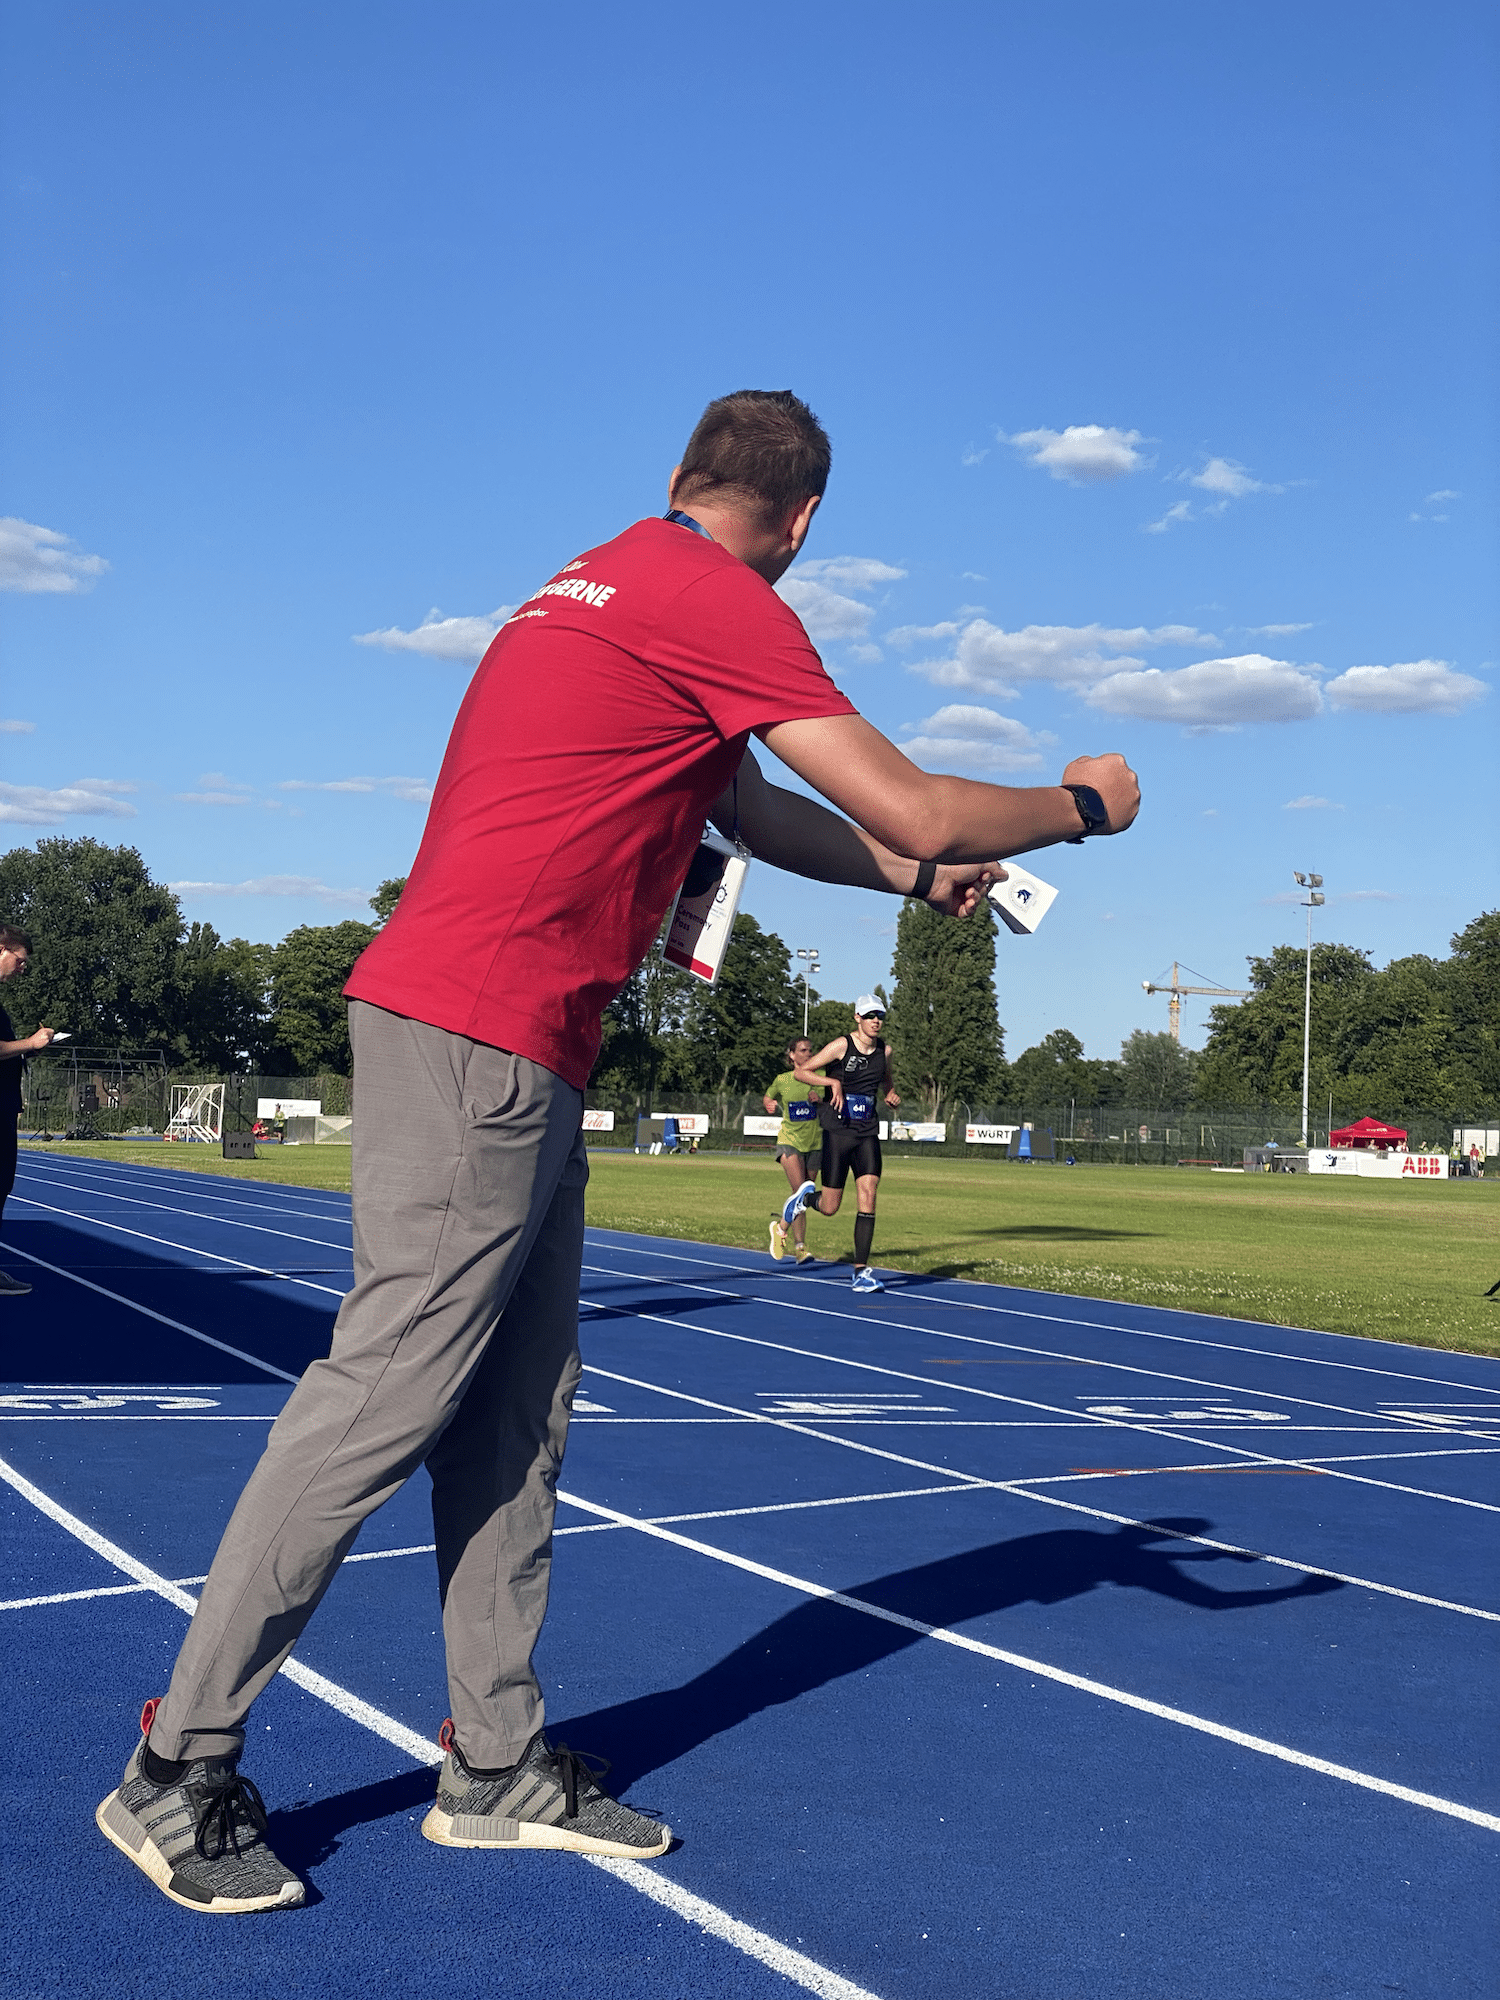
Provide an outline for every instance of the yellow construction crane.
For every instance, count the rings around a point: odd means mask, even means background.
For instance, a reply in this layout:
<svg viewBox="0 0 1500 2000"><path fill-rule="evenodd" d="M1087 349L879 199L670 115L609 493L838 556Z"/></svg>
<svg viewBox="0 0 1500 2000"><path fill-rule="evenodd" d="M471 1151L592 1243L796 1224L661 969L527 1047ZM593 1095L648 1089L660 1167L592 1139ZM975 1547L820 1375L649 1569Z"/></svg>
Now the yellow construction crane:
<svg viewBox="0 0 1500 2000"><path fill-rule="evenodd" d="M1148 995L1165 991L1169 996L1169 1026L1173 1041L1180 1041L1181 996L1188 994L1222 997L1251 997L1252 989L1232 989L1210 985L1185 985L1180 983L1178 961L1172 963L1171 981L1162 983L1142 982L1143 989Z"/></svg>

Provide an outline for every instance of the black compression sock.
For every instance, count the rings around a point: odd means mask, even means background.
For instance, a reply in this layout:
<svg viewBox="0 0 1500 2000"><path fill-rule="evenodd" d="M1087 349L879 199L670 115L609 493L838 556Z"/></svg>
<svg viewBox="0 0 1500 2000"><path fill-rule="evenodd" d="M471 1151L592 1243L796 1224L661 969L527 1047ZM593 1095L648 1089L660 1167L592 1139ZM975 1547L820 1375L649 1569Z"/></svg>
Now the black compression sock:
<svg viewBox="0 0 1500 2000"><path fill-rule="evenodd" d="M162 1786L179 1782L189 1767L189 1760L174 1761L163 1758L152 1750L148 1741L143 1750L141 1765L143 1775L154 1785Z"/></svg>
<svg viewBox="0 0 1500 2000"><path fill-rule="evenodd" d="M859 1266L868 1265L875 1227L875 1214L861 1212L856 1217L854 1227L855 1263Z"/></svg>

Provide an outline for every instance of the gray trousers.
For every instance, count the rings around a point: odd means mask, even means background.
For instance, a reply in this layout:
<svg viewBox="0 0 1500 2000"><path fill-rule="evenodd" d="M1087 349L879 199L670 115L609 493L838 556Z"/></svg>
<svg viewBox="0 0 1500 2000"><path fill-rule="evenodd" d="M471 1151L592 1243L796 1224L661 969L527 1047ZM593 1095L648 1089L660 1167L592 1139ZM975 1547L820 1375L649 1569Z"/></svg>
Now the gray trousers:
<svg viewBox="0 0 1500 2000"><path fill-rule="evenodd" d="M285 1405L223 1536L151 1734L152 1749L168 1758L240 1754L248 1709L288 1656L364 1522L425 1462L429 1467L452 1716L458 1741L470 1763L489 1768L515 1763L542 1722L544 1704L530 1659L547 1607L556 1483L579 1369L577 1319L587 1165L581 1136L581 1093L533 1061L355 1001L349 1009L358 1091L353 1150L354 1285L338 1313L329 1358L312 1363Z"/></svg>

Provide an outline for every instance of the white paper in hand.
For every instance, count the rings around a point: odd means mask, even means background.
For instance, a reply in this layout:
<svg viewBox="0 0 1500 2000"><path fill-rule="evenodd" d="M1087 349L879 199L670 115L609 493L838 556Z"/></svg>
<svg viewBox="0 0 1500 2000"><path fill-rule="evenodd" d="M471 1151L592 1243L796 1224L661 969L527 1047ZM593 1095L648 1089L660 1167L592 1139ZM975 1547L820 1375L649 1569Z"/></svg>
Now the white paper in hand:
<svg viewBox="0 0 1500 2000"><path fill-rule="evenodd" d="M1012 862L1006 862L1006 880L992 885L986 894L999 919L1013 932L1024 936L1034 933L1059 893L1055 887L1047 884Z"/></svg>
<svg viewBox="0 0 1500 2000"><path fill-rule="evenodd" d="M711 830L705 831L675 905L662 946L664 960L713 986L720 974L748 864L748 857L735 844Z"/></svg>

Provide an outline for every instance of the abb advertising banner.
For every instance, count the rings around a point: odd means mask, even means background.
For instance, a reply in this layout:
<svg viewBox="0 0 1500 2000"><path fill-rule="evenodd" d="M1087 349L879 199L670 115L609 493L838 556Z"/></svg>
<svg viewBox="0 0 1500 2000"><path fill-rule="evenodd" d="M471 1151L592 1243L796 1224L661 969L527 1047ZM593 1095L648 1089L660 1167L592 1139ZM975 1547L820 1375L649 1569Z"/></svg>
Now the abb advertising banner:
<svg viewBox="0 0 1500 2000"><path fill-rule="evenodd" d="M1350 1149L1315 1150L1309 1149L1308 1168L1310 1173L1429 1182L1446 1181L1453 1163L1443 1154L1388 1152L1384 1153Z"/></svg>

